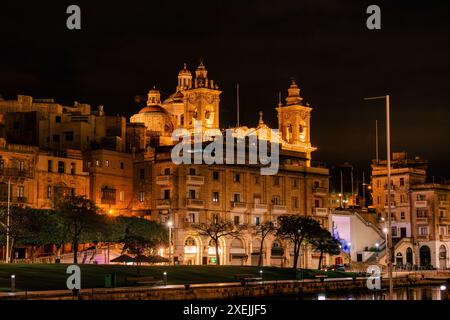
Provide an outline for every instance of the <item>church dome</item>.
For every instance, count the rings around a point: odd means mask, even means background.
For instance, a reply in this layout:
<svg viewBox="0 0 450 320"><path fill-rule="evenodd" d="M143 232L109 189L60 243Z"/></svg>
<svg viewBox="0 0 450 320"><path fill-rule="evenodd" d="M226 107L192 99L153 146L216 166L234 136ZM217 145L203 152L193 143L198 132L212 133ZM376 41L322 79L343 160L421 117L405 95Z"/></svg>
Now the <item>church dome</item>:
<svg viewBox="0 0 450 320"><path fill-rule="evenodd" d="M142 113L167 113L167 112L162 106L158 105L151 105L143 108L139 111L140 115Z"/></svg>
<svg viewBox="0 0 450 320"><path fill-rule="evenodd" d="M187 75L191 76L191 72L187 69L186 63L184 63L183 69L180 70L178 74L179 75Z"/></svg>

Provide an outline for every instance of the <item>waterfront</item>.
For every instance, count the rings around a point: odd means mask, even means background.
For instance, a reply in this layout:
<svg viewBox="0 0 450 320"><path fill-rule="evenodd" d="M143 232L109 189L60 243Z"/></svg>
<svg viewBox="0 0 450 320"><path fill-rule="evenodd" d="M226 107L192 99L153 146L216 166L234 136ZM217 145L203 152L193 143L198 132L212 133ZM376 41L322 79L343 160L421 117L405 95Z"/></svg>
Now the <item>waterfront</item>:
<svg viewBox="0 0 450 320"><path fill-rule="evenodd" d="M298 300L388 300L388 290L378 290L376 291L361 291L337 293L326 293L310 294L301 296L291 296L287 299ZM432 286L404 287L394 289L393 300L446 300L447 290L441 290L441 286ZM279 297L280 299L284 299L283 297Z"/></svg>

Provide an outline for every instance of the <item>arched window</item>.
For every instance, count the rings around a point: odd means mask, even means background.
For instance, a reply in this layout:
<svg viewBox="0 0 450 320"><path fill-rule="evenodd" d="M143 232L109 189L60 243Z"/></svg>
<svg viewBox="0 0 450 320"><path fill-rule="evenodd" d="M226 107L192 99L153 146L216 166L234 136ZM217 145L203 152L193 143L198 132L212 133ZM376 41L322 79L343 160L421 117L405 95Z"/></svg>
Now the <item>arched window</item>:
<svg viewBox="0 0 450 320"><path fill-rule="evenodd" d="M193 237L188 237L185 241L185 245L188 246L196 246L196 242L195 239L191 238Z"/></svg>

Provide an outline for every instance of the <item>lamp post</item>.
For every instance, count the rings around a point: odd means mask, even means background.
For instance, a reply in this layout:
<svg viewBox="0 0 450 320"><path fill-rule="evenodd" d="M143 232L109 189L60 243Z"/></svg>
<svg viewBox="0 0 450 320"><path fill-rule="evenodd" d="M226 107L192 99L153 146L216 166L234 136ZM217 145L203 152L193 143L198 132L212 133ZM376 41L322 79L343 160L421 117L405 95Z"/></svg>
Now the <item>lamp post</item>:
<svg viewBox="0 0 450 320"><path fill-rule="evenodd" d="M174 222L170 221L167 223L169 230L169 265L172 265L172 231L173 223Z"/></svg>
<svg viewBox="0 0 450 320"><path fill-rule="evenodd" d="M384 96L380 96L374 97L364 98L364 100L368 100L385 99L386 113L386 120L387 158L387 177L388 195L388 199L387 203L388 207L388 227L387 225L388 230L392 230L391 227L391 168L390 131L390 98L389 94ZM393 296L393 290L392 267L392 259L391 255L392 247L392 232L388 232L387 241L386 245L388 257L388 266L389 288L389 299L392 300Z"/></svg>
<svg viewBox="0 0 450 320"><path fill-rule="evenodd" d="M10 237L11 217L10 212L11 192L11 177L9 177L8 180L8 190L7 209L7 216L6 235L6 248L5 263L9 263L10 261Z"/></svg>

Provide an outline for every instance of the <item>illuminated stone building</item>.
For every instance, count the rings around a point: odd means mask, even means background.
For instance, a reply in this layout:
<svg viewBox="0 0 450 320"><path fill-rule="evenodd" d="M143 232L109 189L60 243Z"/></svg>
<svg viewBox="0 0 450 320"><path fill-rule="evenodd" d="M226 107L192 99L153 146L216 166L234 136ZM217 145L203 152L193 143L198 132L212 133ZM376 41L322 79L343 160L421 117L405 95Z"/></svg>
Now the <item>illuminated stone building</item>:
<svg viewBox="0 0 450 320"><path fill-rule="evenodd" d="M209 238L199 235L193 225L202 222L210 222L217 218L253 227L265 221L276 221L279 216L285 214L309 215L315 218L328 229L328 169L311 166L311 153L316 149L310 145L310 106L304 104L297 85L294 81L289 88L285 104L279 103L277 110L281 132L277 135L281 145L279 170L277 175L261 175L260 165L242 164L174 164L171 157L173 142L169 139L173 129L183 128L192 133L194 120L200 121L202 129L219 129L219 87L208 76L206 68L202 62L197 69L194 78L185 65L179 73L176 91L162 102L159 92L153 89L149 92L147 106L131 117L131 123L143 122L156 144L147 139L145 149L135 148L133 182L134 186L133 213L165 224L170 221L174 222L173 233L174 261L183 264L215 264L215 250ZM237 238L222 238L219 244L221 264L244 265L254 265L258 263L259 239L251 231L247 231ZM263 246L264 265L289 266L292 262L292 247L284 241L269 235ZM241 127L234 128L235 136L253 134L260 135L264 129L270 129L264 122L261 114L256 128ZM303 252L300 262L303 267L316 267L319 255L308 247Z"/></svg>
<svg viewBox="0 0 450 320"><path fill-rule="evenodd" d="M450 214L449 210L450 190L450 184L428 182L426 173L427 165L426 161L417 157L413 159L408 159L406 153L393 153L391 176L391 215L392 235L394 246L394 264L398 267L410 267L414 266L425 268L432 266L436 268L449 268L450 232ZM386 161L373 162L372 183L374 205L380 217L379 227L383 230L387 225L387 199L388 195ZM379 260L384 265L387 261L384 253Z"/></svg>

